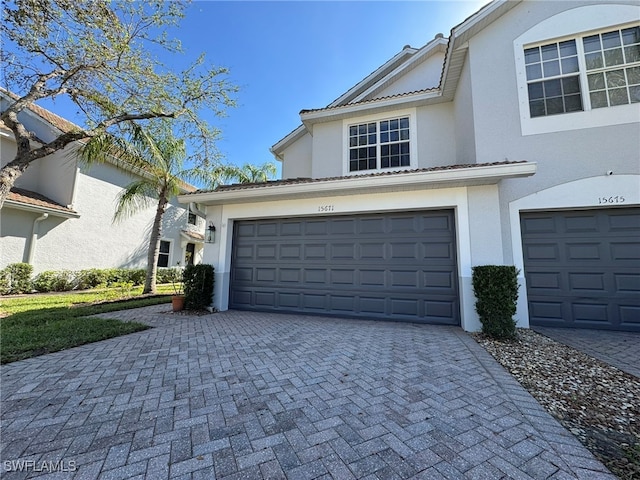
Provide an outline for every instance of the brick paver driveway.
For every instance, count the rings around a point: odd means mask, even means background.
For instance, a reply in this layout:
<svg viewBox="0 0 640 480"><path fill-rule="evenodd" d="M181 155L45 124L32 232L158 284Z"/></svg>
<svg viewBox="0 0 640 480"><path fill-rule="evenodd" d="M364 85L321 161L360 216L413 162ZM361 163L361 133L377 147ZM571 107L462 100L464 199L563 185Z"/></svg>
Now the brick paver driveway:
<svg viewBox="0 0 640 480"><path fill-rule="evenodd" d="M52 478L203 478L256 478L325 479L374 478L476 479L510 478L520 479L613 478L602 465L550 416L460 328L230 311L196 318L168 314L166 305L122 313L122 318L136 318L157 325L151 330L2 366L2 474L6 479L40 475L48 468L76 471L57 472Z"/></svg>

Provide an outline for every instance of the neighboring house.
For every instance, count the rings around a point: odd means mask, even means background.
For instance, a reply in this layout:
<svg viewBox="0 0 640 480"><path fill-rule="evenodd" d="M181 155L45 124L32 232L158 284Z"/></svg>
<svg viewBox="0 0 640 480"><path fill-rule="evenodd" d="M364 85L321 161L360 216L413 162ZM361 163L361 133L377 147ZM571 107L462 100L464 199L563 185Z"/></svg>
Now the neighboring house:
<svg viewBox="0 0 640 480"><path fill-rule="evenodd" d="M521 270L517 318L518 326L541 325L640 331L640 7L636 1L597 2L494 1L451 30L448 40L439 35L420 49L407 47L325 108L300 111L302 124L271 148L282 164L283 180L260 184L223 186L211 192L194 192L178 199L206 206L207 221L217 227L217 243L205 246L204 261L216 267L215 307L304 313L457 325L467 330L480 329L471 282L473 266L489 264L515 265Z"/></svg>
<svg viewBox="0 0 640 480"><path fill-rule="evenodd" d="M74 143L63 150L34 162L17 181L0 212L0 269L11 263L24 262L32 264L36 273L47 270L72 270L119 267L131 268L146 267L149 235L156 208L155 201L147 209L117 223L112 222L119 193L135 178L132 173L109 163L86 167L80 165L74 152L80 144ZM161 267L184 265L189 261L200 263L202 256L205 220L193 214L174 199L164 215L159 261ZM32 106L21 113L21 119L40 141L50 141L62 132L79 128L68 121L36 105ZM14 158L16 148L15 140L11 131L0 123L1 161L3 166ZM12 97L4 91L0 91L0 99L3 109ZM185 184L184 192L193 191L193 187Z"/></svg>

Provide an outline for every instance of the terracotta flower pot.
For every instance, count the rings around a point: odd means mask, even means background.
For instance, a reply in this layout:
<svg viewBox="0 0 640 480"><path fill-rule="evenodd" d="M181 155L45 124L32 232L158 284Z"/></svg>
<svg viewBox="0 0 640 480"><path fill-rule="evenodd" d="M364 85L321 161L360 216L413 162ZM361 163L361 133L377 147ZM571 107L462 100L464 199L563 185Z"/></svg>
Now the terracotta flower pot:
<svg viewBox="0 0 640 480"><path fill-rule="evenodd" d="M184 307L185 299L184 295L175 295L173 296L172 297L172 308L173 312L183 311Z"/></svg>

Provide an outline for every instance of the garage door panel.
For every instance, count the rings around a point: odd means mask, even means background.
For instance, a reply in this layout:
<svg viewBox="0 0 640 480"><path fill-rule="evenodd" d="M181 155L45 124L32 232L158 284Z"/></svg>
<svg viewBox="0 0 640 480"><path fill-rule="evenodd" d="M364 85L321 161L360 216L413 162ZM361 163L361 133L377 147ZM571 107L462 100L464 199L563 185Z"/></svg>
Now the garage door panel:
<svg viewBox="0 0 640 480"><path fill-rule="evenodd" d="M577 262L592 261L600 261L602 258L601 248L599 243L575 243L571 242L565 244L565 259L570 262L573 261Z"/></svg>
<svg viewBox="0 0 640 480"><path fill-rule="evenodd" d="M531 272L528 277L527 287L535 291L539 289L556 289L560 288L561 284L561 277L560 273L556 272Z"/></svg>
<svg viewBox="0 0 640 480"><path fill-rule="evenodd" d="M276 296L275 292L267 292L259 291L255 293L255 304L259 306L266 306L270 307L276 305Z"/></svg>
<svg viewBox="0 0 640 480"><path fill-rule="evenodd" d="M330 223L331 229L330 227L331 234L336 235L353 235L357 232L355 230L356 226L356 222L351 219L346 219L344 220L337 220Z"/></svg>
<svg viewBox="0 0 640 480"><path fill-rule="evenodd" d="M278 268L279 276L279 281L286 283L296 283L300 282L301 278L301 268Z"/></svg>
<svg viewBox="0 0 640 480"><path fill-rule="evenodd" d="M419 301L416 299L390 298L391 315L403 316L418 317L420 316L419 307Z"/></svg>
<svg viewBox="0 0 640 480"><path fill-rule="evenodd" d="M593 273L569 273L568 278L570 292L580 291L585 290L593 292L600 292L605 293L605 277L604 273L595 272Z"/></svg>
<svg viewBox="0 0 640 480"><path fill-rule="evenodd" d="M640 331L640 320L632 320L640 311L640 222L640 208L628 208L570 212L555 211L550 212L522 213L521 218L524 265L531 325L613 329Z"/></svg>
<svg viewBox="0 0 640 480"><path fill-rule="evenodd" d="M311 244L309 245L304 245L304 260L327 260L327 246L324 244Z"/></svg>
<svg viewBox="0 0 640 480"><path fill-rule="evenodd" d="M422 258L430 260L441 260L450 261L454 259L455 253L453 249L453 245L449 242L433 242L431 243L422 243L423 251L423 256Z"/></svg>
<svg viewBox="0 0 640 480"><path fill-rule="evenodd" d="M533 242L525 246L524 251L525 256L529 261L530 263L537 262L558 262L560 258L559 250L560 251L558 244L551 243L545 243L537 244Z"/></svg>
<svg viewBox="0 0 640 480"><path fill-rule="evenodd" d="M302 222L282 222L280 229L280 235L285 236L290 236L288 235L295 236L302 234Z"/></svg>
<svg viewBox="0 0 640 480"><path fill-rule="evenodd" d="M276 281L276 277L277 271L275 268L256 268L256 282L272 282Z"/></svg>
<svg viewBox="0 0 640 480"><path fill-rule="evenodd" d="M640 329L640 307L636 305L619 305L619 316L621 320L621 325L622 325L631 329Z"/></svg>
<svg viewBox="0 0 640 480"><path fill-rule="evenodd" d="M365 260L369 260L373 259L378 260L385 260L385 251L386 251L384 242L377 242L375 243L368 243L360 244L360 258Z"/></svg>
<svg viewBox="0 0 640 480"><path fill-rule="evenodd" d="M637 261L640 260L640 249L638 243L626 242L612 242L610 247L611 255L612 260L617 261L622 261L633 260Z"/></svg>
<svg viewBox="0 0 640 480"><path fill-rule="evenodd" d="M615 274L614 277L617 291L623 293L640 294L640 275L624 274Z"/></svg>
<svg viewBox="0 0 640 480"><path fill-rule="evenodd" d="M239 221L234 227L230 296L230 308L305 312L373 318L396 319L454 324L460 324L458 300L453 211L360 215L346 217L303 218L298 220L254 221ZM244 224L252 224L256 228L246 228ZM428 302L434 303L427 309Z"/></svg>
<svg viewBox="0 0 640 480"><path fill-rule="evenodd" d="M574 323L587 322L598 322L601 324L607 324L609 320L608 307L608 303L594 303L596 302L583 303L577 302L572 304L572 311Z"/></svg>
<svg viewBox="0 0 640 480"><path fill-rule="evenodd" d="M319 221L309 221L305 222L305 234L313 236L318 235L327 235L328 231L328 226L326 220Z"/></svg>

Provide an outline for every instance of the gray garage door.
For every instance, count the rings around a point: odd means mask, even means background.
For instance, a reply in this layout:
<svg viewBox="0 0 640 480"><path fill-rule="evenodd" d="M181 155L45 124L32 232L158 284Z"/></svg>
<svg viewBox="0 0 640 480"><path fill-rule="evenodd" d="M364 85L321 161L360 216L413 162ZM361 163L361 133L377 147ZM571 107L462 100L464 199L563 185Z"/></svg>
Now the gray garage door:
<svg viewBox="0 0 640 480"><path fill-rule="evenodd" d="M237 309L298 312L392 320L403 320L456 325L460 325L453 211L428 212L242 221L235 222L231 272L230 307Z"/></svg>
<svg viewBox="0 0 640 480"><path fill-rule="evenodd" d="M532 325L635 331L640 331L640 208L623 208L619 209L527 213L521 215L522 236L530 320Z"/></svg>

